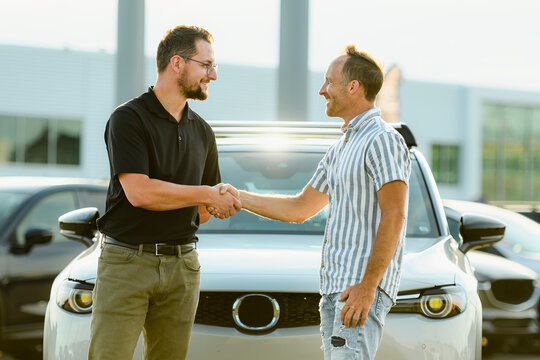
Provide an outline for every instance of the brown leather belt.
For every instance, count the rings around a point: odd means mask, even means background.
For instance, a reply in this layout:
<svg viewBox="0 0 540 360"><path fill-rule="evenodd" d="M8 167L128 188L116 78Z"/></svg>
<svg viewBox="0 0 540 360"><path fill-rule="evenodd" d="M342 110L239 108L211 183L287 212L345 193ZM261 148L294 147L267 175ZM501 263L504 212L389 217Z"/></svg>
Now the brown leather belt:
<svg viewBox="0 0 540 360"><path fill-rule="evenodd" d="M173 245L164 243L148 244L142 244L142 251L155 254L156 256L165 255L175 255L188 253L196 248L196 246L194 242L186 244L180 245ZM109 244L115 245L132 249L139 251L140 245L135 244L131 244L117 240L108 236L104 236L103 242Z"/></svg>

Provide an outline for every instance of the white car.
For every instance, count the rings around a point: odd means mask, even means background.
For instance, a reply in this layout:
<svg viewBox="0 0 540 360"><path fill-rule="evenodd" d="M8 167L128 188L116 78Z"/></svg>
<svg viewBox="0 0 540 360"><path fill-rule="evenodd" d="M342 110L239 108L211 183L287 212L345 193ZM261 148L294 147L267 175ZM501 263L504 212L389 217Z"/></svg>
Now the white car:
<svg viewBox="0 0 540 360"><path fill-rule="evenodd" d="M200 227L198 249L202 266L200 299L188 356L192 360L221 359L323 359L319 329L319 276L321 244L326 218L326 209L303 224L283 223L262 218L244 211L226 220L213 219ZM500 222L473 215L465 215L462 220L463 239L457 242L450 235L437 189L430 170L423 156L415 149L411 148L412 170L410 185L410 200L403 273L397 303L388 315L377 359L481 359L482 310L477 291L477 283L465 251L498 241L504 233L504 227ZM213 123L218 140L222 178L239 188L262 193L296 193L306 184L326 150L341 135L338 124L304 123L273 123L229 124ZM89 341L93 289L100 246L94 244L67 267L55 280L47 310L44 335L44 359L81 359L86 357ZM90 243L95 230L96 209L86 208L69 213L60 218L60 226L66 236ZM416 144L414 138L405 125L395 125L411 147ZM134 359L142 359L141 340L135 352Z"/></svg>
<svg viewBox="0 0 540 360"><path fill-rule="evenodd" d="M450 231L456 239L459 235L459 220L463 214L472 212L497 219L507 225L504 238L491 246L470 253L469 256L475 269L475 274L479 282L479 294L483 307L483 336L485 340L484 353L503 349L537 351L539 343L539 326L538 322L540 288L537 271L540 274L540 224L520 214L491 205L457 200L442 200Z"/></svg>

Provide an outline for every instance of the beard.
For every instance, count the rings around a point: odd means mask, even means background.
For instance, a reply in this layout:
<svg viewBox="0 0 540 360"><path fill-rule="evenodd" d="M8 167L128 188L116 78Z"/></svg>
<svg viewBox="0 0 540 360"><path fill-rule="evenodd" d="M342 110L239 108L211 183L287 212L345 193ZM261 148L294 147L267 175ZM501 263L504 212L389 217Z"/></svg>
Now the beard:
<svg viewBox="0 0 540 360"><path fill-rule="evenodd" d="M187 72L184 70L177 82L178 87L179 91L186 99L205 100L208 98L208 93L204 92L199 82L188 83L187 76Z"/></svg>

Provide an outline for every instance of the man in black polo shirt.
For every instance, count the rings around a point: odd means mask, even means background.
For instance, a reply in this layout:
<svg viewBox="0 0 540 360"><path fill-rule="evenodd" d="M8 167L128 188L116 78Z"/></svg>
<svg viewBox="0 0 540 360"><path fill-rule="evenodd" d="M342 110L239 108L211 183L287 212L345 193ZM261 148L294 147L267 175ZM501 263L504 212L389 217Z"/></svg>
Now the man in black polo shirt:
<svg viewBox="0 0 540 360"><path fill-rule="evenodd" d="M206 100L208 83L217 78L210 32L198 27L179 26L168 31L158 46L157 57L158 76L155 86L140 96L118 107L112 114L106 126L105 137L109 157L111 177L105 213L97 222L103 238L95 289L89 359L130 359L142 329L145 336L145 359L185 359L192 327L198 301L200 276L195 234L202 217L209 218L206 206L214 208L221 218L234 215L241 207L240 201L228 192L222 195L215 186L221 182L215 138L211 127L187 105L186 99Z"/></svg>

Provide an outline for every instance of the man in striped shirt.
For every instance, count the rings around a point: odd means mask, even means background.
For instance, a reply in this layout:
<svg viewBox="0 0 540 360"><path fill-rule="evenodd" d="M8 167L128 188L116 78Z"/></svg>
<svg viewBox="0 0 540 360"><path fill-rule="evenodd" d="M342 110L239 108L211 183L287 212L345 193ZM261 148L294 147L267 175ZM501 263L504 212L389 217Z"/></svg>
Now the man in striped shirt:
<svg viewBox="0 0 540 360"><path fill-rule="evenodd" d="M328 204L329 212L323 243L320 282L322 298L320 308L324 359L373 359L380 343L385 318L397 294L399 284L405 234L410 166L408 150L402 137L380 117L380 110L374 106L375 98L383 83L383 70L367 53L357 51L354 46L348 46L344 55L338 57L330 65L319 93L327 99L326 112L329 117L342 117L344 136L325 154L313 176L302 192L295 196L262 195L238 191L244 209L269 218L289 222L302 222L316 214Z"/></svg>

